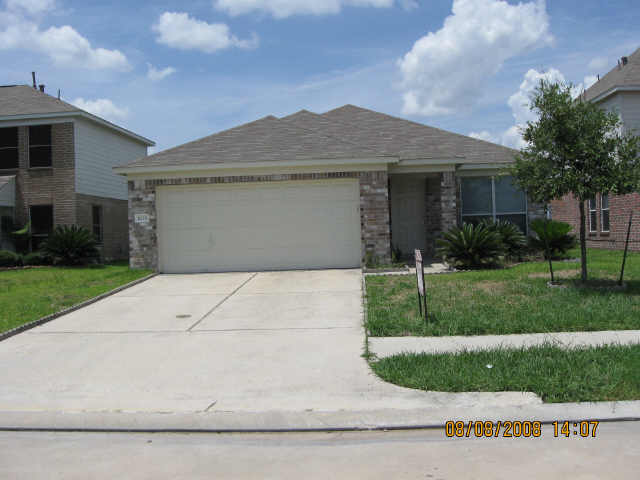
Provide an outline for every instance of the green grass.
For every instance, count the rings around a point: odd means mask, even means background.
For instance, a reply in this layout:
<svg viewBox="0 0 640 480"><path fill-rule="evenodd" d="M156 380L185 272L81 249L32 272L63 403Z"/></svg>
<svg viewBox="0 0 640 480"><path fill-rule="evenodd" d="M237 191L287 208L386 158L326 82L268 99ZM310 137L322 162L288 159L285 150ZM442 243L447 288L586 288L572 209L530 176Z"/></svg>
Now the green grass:
<svg viewBox="0 0 640 480"><path fill-rule="evenodd" d="M565 350L551 345L526 349L508 350L497 350L432 355L424 354L404 354L385 358L371 363L372 369L384 380L405 387L433 391L458 392L497 392L501 391L534 392L546 402L572 402L630 400L640 400L640 345L626 346L607 346L591 348Z"/></svg>
<svg viewBox="0 0 640 480"><path fill-rule="evenodd" d="M625 274L626 290L622 291L605 286L613 286L619 274L622 252L590 249L588 255L589 278L594 280L593 284L584 287L578 283L580 263L554 262L554 270L562 276L567 288L548 288L548 264L544 262L525 263L511 268L426 276L430 317L427 325L418 313L415 275L366 277L367 311L366 325L370 336L433 336L503 334L566 331L584 331L640 329L640 253L629 254ZM573 256L579 256L578 250L571 252Z"/></svg>
<svg viewBox="0 0 640 480"><path fill-rule="evenodd" d="M0 271L0 333L61 310L149 274L149 270L131 270L126 263L118 263L110 265L83 267L52 267L18 270Z"/></svg>

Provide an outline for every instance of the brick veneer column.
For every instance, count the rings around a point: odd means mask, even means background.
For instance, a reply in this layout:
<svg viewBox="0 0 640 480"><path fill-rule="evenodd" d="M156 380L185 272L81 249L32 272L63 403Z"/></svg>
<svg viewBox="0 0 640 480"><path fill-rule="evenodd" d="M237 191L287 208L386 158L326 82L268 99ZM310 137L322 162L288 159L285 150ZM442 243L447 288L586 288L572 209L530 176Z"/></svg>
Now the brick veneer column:
<svg viewBox="0 0 640 480"><path fill-rule="evenodd" d="M454 226L458 224L458 211L457 180L455 172L442 172L440 180L440 193L441 215L441 232L445 232Z"/></svg>
<svg viewBox="0 0 640 480"><path fill-rule="evenodd" d="M128 182L129 211L128 215L129 229L129 255L131 268L145 268L158 270L158 252L156 206L156 181L135 180ZM135 223L134 219L136 214L149 214L149 223Z"/></svg>
<svg viewBox="0 0 640 480"><path fill-rule="evenodd" d="M388 175L386 171L360 172L361 231L365 262L367 254L373 255L380 261L384 263L389 262L391 258L391 245L389 199L388 182Z"/></svg>

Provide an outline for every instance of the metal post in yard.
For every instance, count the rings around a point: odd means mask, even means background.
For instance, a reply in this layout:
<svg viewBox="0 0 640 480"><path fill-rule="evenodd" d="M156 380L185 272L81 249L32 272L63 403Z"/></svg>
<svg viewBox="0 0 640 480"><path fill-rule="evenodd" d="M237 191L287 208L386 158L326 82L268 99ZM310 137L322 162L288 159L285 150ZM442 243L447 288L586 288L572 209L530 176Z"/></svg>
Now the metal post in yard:
<svg viewBox="0 0 640 480"><path fill-rule="evenodd" d="M619 287L623 285L623 279L628 250L629 243L632 224L633 215L633 211L631 211L629 219L628 229L626 238L625 247L622 264L620 277L618 283Z"/></svg>

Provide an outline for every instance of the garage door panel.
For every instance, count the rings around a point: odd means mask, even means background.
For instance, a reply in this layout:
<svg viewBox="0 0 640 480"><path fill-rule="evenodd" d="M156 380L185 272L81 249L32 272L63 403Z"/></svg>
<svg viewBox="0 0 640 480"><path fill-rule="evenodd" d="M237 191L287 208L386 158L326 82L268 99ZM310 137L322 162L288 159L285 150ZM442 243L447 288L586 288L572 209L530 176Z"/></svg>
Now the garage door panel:
<svg viewBox="0 0 640 480"><path fill-rule="evenodd" d="M158 192L158 228L161 270L167 272L187 272L284 269L291 268L356 267L360 264L359 188L356 179L318 182L283 182L174 187L159 187Z"/></svg>

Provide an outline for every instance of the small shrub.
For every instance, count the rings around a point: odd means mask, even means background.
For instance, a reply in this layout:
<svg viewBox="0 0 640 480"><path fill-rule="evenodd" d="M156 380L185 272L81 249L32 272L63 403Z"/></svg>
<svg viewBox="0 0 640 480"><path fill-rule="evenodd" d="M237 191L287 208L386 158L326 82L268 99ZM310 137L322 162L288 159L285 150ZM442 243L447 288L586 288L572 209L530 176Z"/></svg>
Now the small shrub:
<svg viewBox="0 0 640 480"><path fill-rule="evenodd" d="M542 252L547 259L546 246L547 240L552 259L560 258L566 255L567 251L573 248L577 245L577 240L575 236L569 233L572 227L568 224L563 222L544 219L536 219L529 225L536 235L529 238L530 246L534 249Z"/></svg>
<svg viewBox="0 0 640 480"><path fill-rule="evenodd" d="M23 265L28 266L33 266L52 265L52 259L48 255L43 252L37 251L39 252L33 252L23 256L22 261Z"/></svg>
<svg viewBox="0 0 640 480"><path fill-rule="evenodd" d="M20 266L22 262L21 261L21 256L13 252L6 250L0 250L0 267L13 267Z"/></svg>
<svg viewBox="0 0 640 480"><path fill-rule="evenodd" d="M492 267L500 264L505 251L500 235L483 224L476 225L464 223L462 227L454 227L444 234L442 238L437 240L437 253L446 261L455 267L472 269Z"/></svg>
<svg viewBox="0 0 640 480"><path fill-rule="evenodd" d="M526 253L527 241L525 236L518 226L509 221L501 220L494 221L490 220L483 221L484 226L490 230L495 232L499 235L507 256L513 259L519 259Z"/></svg>
<svg viewBox="0 0 640 480"><path fill-rule="evenodd" d="M56 227L52 233L42 246L42 251L52 259L54 264L69 265L83 265L97 260L99 256L96 239L91 232L85 228L76 225Z"/></svg>
<svg viewBox="0 0 640 480"><path fill-rule="evenodd" d="M370 251L367 251L365 255L365 267L371 269L379 267L381 263L380 259L377 255Z"/></svg>

